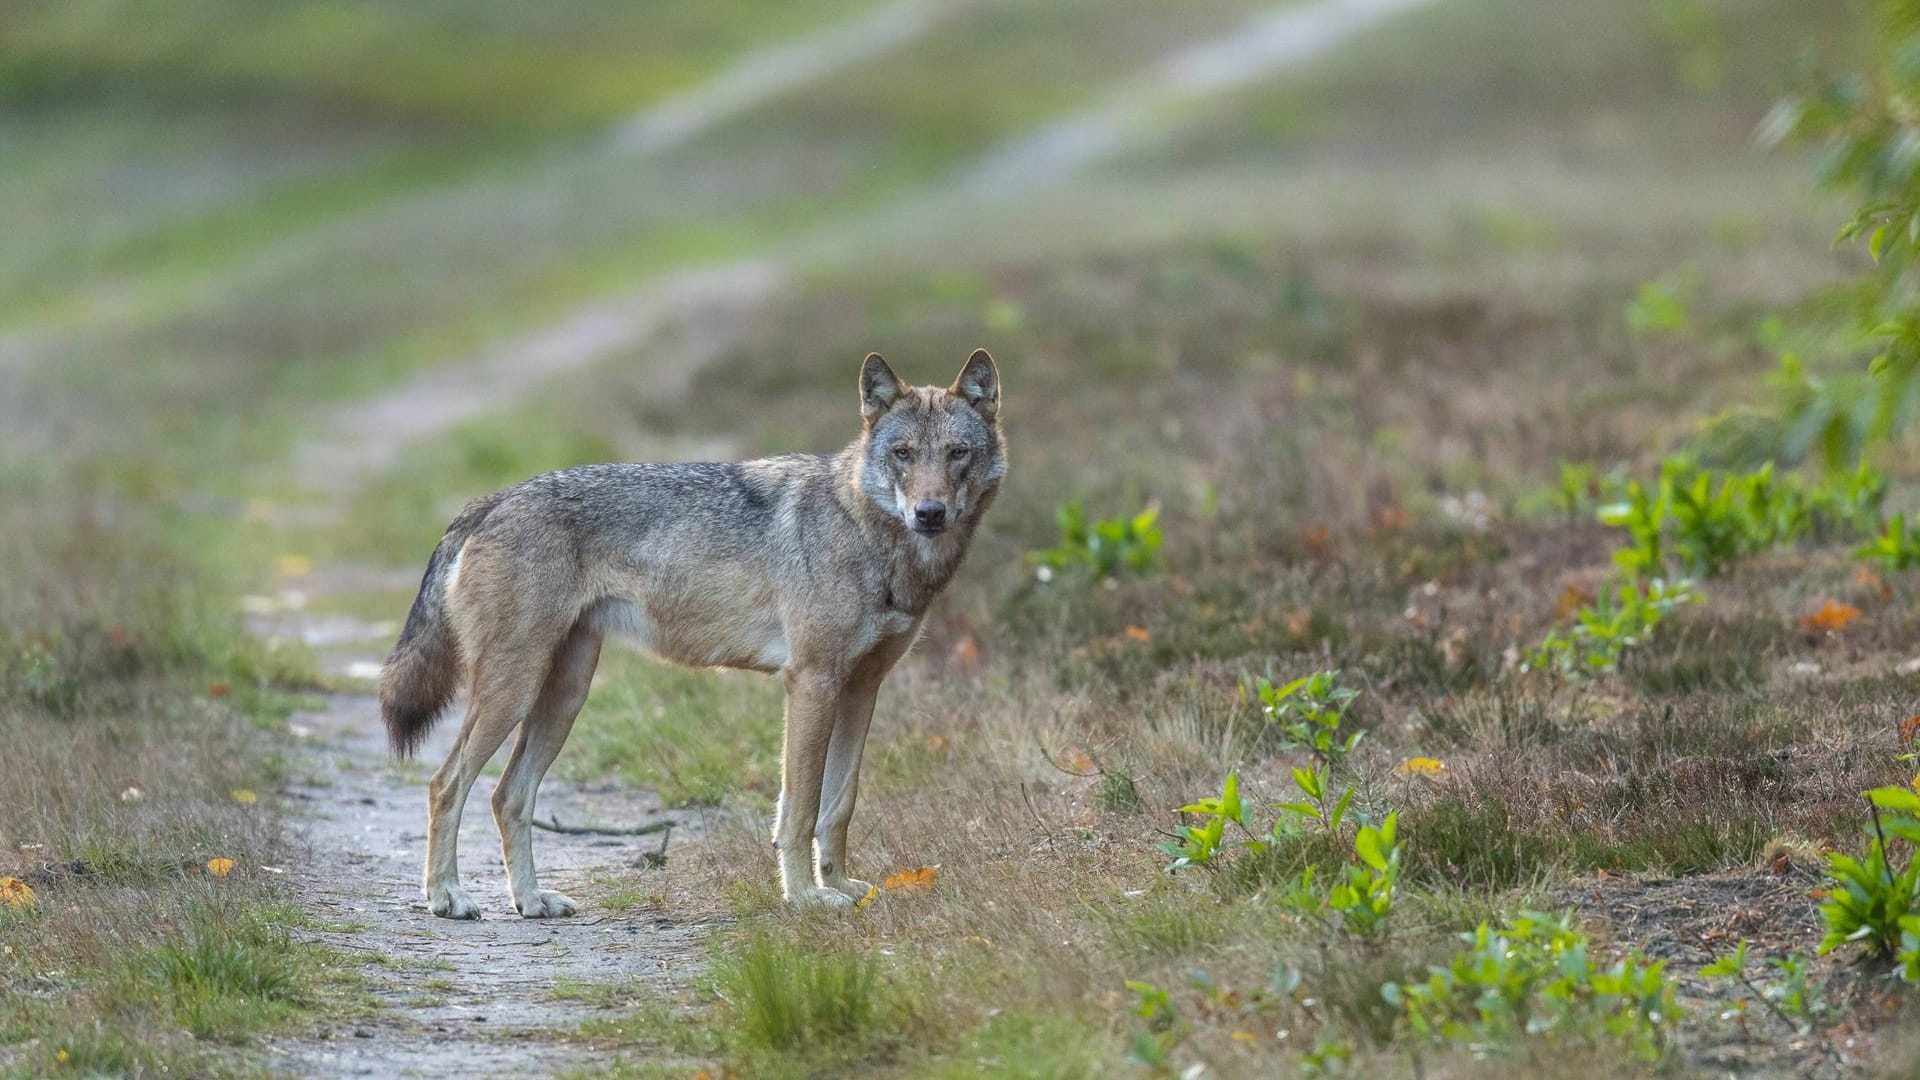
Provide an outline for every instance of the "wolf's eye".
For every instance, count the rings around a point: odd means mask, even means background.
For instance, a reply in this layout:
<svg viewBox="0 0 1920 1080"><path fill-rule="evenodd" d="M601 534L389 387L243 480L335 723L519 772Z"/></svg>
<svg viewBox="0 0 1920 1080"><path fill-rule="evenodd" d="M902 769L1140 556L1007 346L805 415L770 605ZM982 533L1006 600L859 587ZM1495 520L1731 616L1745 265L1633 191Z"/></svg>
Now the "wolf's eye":
<svg viewBox="0 0 1920 1080"><path fill-rule="evenodd" d="M954 461L962 461L969 457L971 451L971 447L960 446L950 450L950 458Z"/></svg>
<svg viewBox="0 0 1920 1080"><path fill-rule="evenodd" d="M896 445L891 448L891 453L894 459L901 462L905 462L909 460L911 456L910 448L903 444Z"/></svg>

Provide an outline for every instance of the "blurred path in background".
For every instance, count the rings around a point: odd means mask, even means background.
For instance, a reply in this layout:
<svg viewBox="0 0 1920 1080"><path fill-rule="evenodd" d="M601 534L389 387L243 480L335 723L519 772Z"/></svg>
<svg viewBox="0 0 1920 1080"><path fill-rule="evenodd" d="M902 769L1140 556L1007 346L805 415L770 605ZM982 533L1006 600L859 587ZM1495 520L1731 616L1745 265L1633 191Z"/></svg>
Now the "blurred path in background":
<svg viewBox="0 0 1920 1080"><path fill-rule="evenodd" d="M1279 6L1245 21L1228 34L1177 49L1096 102L989 151L946 183L825 224L749 259L666 270L638 287L591 303L471 357L444 362L379 395L338 408L293 455L299 483L323 491L344 491L393 462L406 447L508 404L554 376L633 349L671 325L683 334L674 355L646 358L658 370L663 401L684 393L696 371L724 351L745 315L775 295L798 265L853 255L848 249L893 221L945 219L982 199L1005 201L1059 182L1155 131L1154 120L1166 111L1314 60L1390 16L1433 0L1316 0ZM630 155L666 148L832 70L899 46L924 32L949 6L912 2L886 6L861 19L799 42L758 52L711 82L621 124L609 137L609 149Z"/></svg>
<svg viewBox="0 0 1920 1080"><path fill-rule="evenodd" d="M1184 102L1243 86L1292 65L1311 61L1383 19L1433 0L1315 0L1305 4L1283 6L1252 18L1229 35L1176 51L1096 104L1065 117L990 154L964 177L962 189L985 195L1007 195L1064 177L1115 153L1150 129L1156 116Z"/></svg>
<svg viewBox="0 0 1920 1080"><path fill-rule="evenodd" d="M864 16L794 42L778 45L752 54L704 85L643 111L617 126L608 136L608 148L620 154L640 154L661 150L692 138L719 123L839 69L889 51L919 37L960 5L954 0L903 0L883 6Z"/></svg>

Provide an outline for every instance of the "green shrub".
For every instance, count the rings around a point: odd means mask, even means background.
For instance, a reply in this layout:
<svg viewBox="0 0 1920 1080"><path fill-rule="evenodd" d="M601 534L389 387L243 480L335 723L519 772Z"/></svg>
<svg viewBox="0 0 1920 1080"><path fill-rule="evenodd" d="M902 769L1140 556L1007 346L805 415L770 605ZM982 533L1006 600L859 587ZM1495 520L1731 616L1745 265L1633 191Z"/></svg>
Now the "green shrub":
<svg viewBox="0 0 1920 1080"><path fill-rule="evenodd" d="M1920 895L1920 863L1908 851L1904 866L1895 866L1899 860L1890 848L1894 840L1904 841L1909 848L1920 839L1920 795L1905 787L1883 787L1865 793L1874 810L1865 853L1860 858L1838 851L1828 856L1830 882L1819 910L1827 930L1818 949L1823 955L1846 945L1861 945L1877 957L1898 957L1909 980L1920 978L1920 913L1916 913L1916 897Z"/></svg>
<svg viewBox="0 0 1920 1080"><path fill-rule="evenodd" d="M1814 985L1810 978L1811 964L1808 958L1796 952L1764 958L1763 968L1778 975L1758 982L1748 975L1750 943L1743 939L1733 952L1700 969L1699 974L1704 979L1726 979L1764 1003L1778 1016L1803 1031L1824 1026L1838 1019L1841 1012L1828 1003L1821 987ZM1746 1009L1746 998L1735 1001L1734 1009L1744 1016Z"/></svg>
<svg viewBox="0 0 1920 1080"><path fill-rule="evenodd" d="M1267 677L1256 677L1244 684L1258 701L1270 729L1279 735L1279 750L1308 749L1327 762L1337 761L1353 751L1364 736L1364 732L1341 733L1347 712L1361 691L1338 686L1339 671L1325 669L1276 687Z"/></svg>
<svg viewBox="0 0 1920 1080"><path fill-rule="evenodd" d="M1920 529L1910 531L1908 519L1902 515L1894 515L1888 519L1882 532L1864 545L1856 549L1855 556L1879 563L1891 570L1905 570L1920 566Z"/></svg>
<svg viewBox="0 0 1920 1080"><path fill-rule="evenodd" d="M1570 627L1553 630L1523 663L1522 671L1547 671L1570 676L1594 676L1615 673L1629 651L1647 642L1656 627L1682 604L1700 599L1690 580L1670 583L1656 577L1647 581L1629 580L1602 590L1595 603L1579 608Z"/></svg>
<svg viewBox="0 0 1920 1080"><path fill-rule="evenodd" d="M1382 996L1403 1009L1407 1024L1416 1036L1433 1043L1511 1046L1533 1039L1595 1043L1616 1041L1647 1061L1659 1060L1668 1049L1667 1029L1681 1015L1673 984L1664 977L1663 964L1632 953L1605 967L1592 960L1588 939L1573 927L1571 911L1556 916L1525 911L1507 918L1498 930L1483 922L1475 931L1459 935L1466 946L1446 965L1432 967L1426 981L1383 985Z"/></svg>
<svg viewBox="0 0 1920 1080"><path fill-rule="evenodd" d="M1028 553L1029 560L1045 570L1058 571L1079 567L1087 568L1097 577L1114 577L1124 572L1143 573L1156 567L1163 536L1157 525L1158 507L1151 506L1129 517L1119 517L1089 522L1079 500L1061 506L1055 513L1061 540L1055 547Z"/></svg>
<svg viewBox="0 0 1920 1080"><path fill-rule="evenodd" d="M1791 452L1818 448L1831 468L1853 463L1869 443L1902 433L1920 410L1920 295L1913 287L1920 249L1920 174L1911 163L1920 125L1911 104L1920 94L1920 1L1883 0L1862 6L1870 48L1867 73L1806 82L1799 91L1781 100L1760 127L1761 138L1774 143L1790 139L1822 142L1818 178L1825 186L1849 192L1857 202L1857 213L1839 229L1838 241L1864 239L1874 265L1850 291L1848 302L1861 338L1875 349L1866 377L1807 377L1793 357L1785 358L1779 378Z"/></svg>

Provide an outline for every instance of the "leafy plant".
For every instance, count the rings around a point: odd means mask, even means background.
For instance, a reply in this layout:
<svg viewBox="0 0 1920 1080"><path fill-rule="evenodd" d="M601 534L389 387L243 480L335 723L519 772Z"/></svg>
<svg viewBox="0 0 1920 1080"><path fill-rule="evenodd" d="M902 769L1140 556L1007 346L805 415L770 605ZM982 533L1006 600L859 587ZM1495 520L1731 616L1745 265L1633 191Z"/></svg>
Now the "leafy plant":
<svg viewBox="0 0 1920 1080"><path fill-rule="evenodd" d="M1134 1014L1146 1022L1144 1029L1135 1033L1130 1046L1131 1056L1140 1063L1158 1071L1166 1070L1172 1051L1190 1035L1191 1028L1181 1020L1172 1002L1171 994L1165 989L1144 981L1126 979L1125 986L1135 994Z"/></svg>
<svg viewBox="0 0 1920 1080"><path fill-rule="evenodd" d="M1506 919L1498 930L1483 922L1475 931L1459 935L1466 946L1445 966L1434 966L1425 982L1384 984L1382 995L1403 1010L1408 1025L1417 1036L1436 1043L1513 1044L1526 1039L1617 1041L1647 1061L1657 1060L1666 1052L1666 1028L1681 1014L1673 985L1666 979L1662 964L1633 953L1603 967L1592 959L1587 938L1573 927L1571 911L1555 916L1526 910Z"/></svg>
<svg viewBox="0 0 1920 1080"><path fill-rule="evenodd" d="M1598 517L1604 524L1628 529L1632 541L1630 546L1616 551L1613 558L1617 566L1630 576L1659 574L1664 566L1663 530L1670 507L1669 497L1664 485L1656 485L1651 493L1639 481L1629 481L1624 500L1599 507Z"/></svg>
<svg viewBox="0 0 1920 1080"><path fill-rule="evenodd" d="M1646 641L1657 626L1679 606L1699 599L1690 581L1669 582L1656 578L1645 581L1629 580L1601 592L1595 603L1579 608L1570 627L1553 630L1527 658L1523 671L1545 670L1572 676L1597 676L1616 672L1628 652Z"/></svg>
<svg viewBox="0 0 1920 1080"><path fill-rule="evenodd" d="M1796 952L1765 958L1763 967L1777 974L1777 978L1758 983L1748 974L1750 943L1743 939L1733 953L1719 958L1699 971L1700 977L1730 979L1764 1004L1788 1025L1804 1030L1826 1025L1838 1018L1838 1013L1827 1002L1820 988L1810 981L1811 965L1810 959ZM1744 1010L1746 1002L1740 1001L1736 1007Z"/></svg>
<svg viewBox="0 0 1920 1080"><path fill-rule="evenodd" d="M1687 470L1685 465L1671 461L1662 469L1661 488L1674 525L1676 553L1693 573L1713 577L1744 553L1772 545L1774 531L1770 513L1760 521L1748 513L1755 485L1744 477L1722 475L1716 487L1714 474L1707 470ZM1767 469L1762 489L1772 496L1771 469Z"/></svg>
<svg viewBox="0 0 1920 1080"><path fill-rule="evenodd" d="M1275 808L1282 812L1270 832L1274 838L1297 834L1305 822L1313 822L1329 833L1337 832L1355 794L1355 788L1348 784L1338 796L1333 795L1329 784L1331 769L1323 767L1303 769L1297 767L1290 770L1303 799L1276 803Z"/></svg>
<svg viewBox="0 0 1920 1080"><path fill-rule="evenodd" d="M1320 869L1313 865L1306 866L1286 891L1276 894L1275 900L1281 907L1302 917L1329 922L1370 941L1383 936L1391 920L1404 850L1397 838L1397 813L1390 813L1378 826L1363 824L1355 834L1353 845L1354 861L1343 863L1331 885L1323 890L1316 882Z"/></svg>
<svg viewBox="0 0 1920 1080"><path fill-rule="evenodd" d="M1079 566L1088 568L1098 577L1112 577L1124 572L1142 573L1155 567L1164 537L1157 525L1158 507L1152 505L1131 516L1089 521L1079 500L1075 500L1060 507L1055 513L1061 540L1055 547L1028 553L1029 561L1056 572Z"/></svg>
<svg viewBox="0 0 1920 1080"><path fill-rule="evenodd" d="M1687 306L1682 294L1682 284L1670 279L1642 282L1638 289L1635 298L1626 305L1624 315L1629 328L1641 333L1677 333L1686 329L1689 322Z"/></svg>
<svg viewBox="0 0 1920 1080"><path fill-rule="evenodd" d="M1309 749L1326 762L1336 761L1352 751L1364 737L1364 732L1340 733L1346 714L1360 691L1338 686L1339 671L1325 670L1295 679L1277 687L1265 677L1253 679L1252 689L1270 726L1281 736L1280 749Z"/></svg>
<svg viewBox="0 0 1920 1080"><path fill-rule="evenodd" d="M1559 482L1554 494L1555 503L1567 519L1569 524L1576 522L1587 509L1590 503L1590 494L1594 488L1595 468L1590 464L1562 462L1559 466Z"/></svg>
<svg viewBox="0 0 1920 1080"><path fill-rule="evenodd" d="M1866 377L1816 378L1805 375L1792 358L1786 358L1780 379L1792 444L1819 448L1831 468L1854 461L1869 443L1900 434L1920 409L1920 295L1914 287L1916 259L1920 254L1920 171L1913 168L1913 148L1920 143L1920 117L1911 106L1920 94L1920 4L1913 0L1884 0L1862 7L1868 26L1870 71L1857 75L1805 81L1800 91L1781 100L1762 124L1759 135L1766 141L1804 140L1825 143L1817 177L1825 186L1850 192L1859 202L1855 215L1839 229L1838 242L1863 240L1875 265L1855 287L1851 304L1860 336L1875 349Z"/></svg>
<svg viewBox="0 0 1920 1080"><path fill-rule="evenodd" d="M1891 570L1905 570L1920 566L1920 530L1910 530L1908 519L1902 515L1894 515L1887 520L1883 531L1855 551L1857 557L1880 563Z"/></svg>
<svg viewBox="0 0 1920 1080"><path fill-rule="evenodd" d="M1864 793L1871 806L1872 817L1865 854L1857 857L1838 851L1828 856L1830 881L1820 911L1826 930L1818 949L1823 955L1846 945L1863 945L1875 956L1899 958L1910 980L1920 974L1920 913L1916 913L1916 896L1920 894L1920 860L1914 860L1909 852L1904 865L1897 867L1888 834L1911 845L1920 839L1920 794L1903 787L1881 787Z"/></svg>
<svg viewBox="0 0 1920 1080"><path fill-rule="evenodd" d="M1397 834L1397 813L1388 813L1378 826L1364 825L1355 834L1354 851L1359 861L1343 866L1343 880L1331 889L1327 903L1329 908L1339 915L1343 925L1363 938L1374 939L1383 934L1392 914L1396 888L1399 880L1403 852Z"/></svg>
<svg viewBox="0 0 1920 1080"><path fill-rule="evenodd" d="M1199 825L1180 824L1174 841L1159 843L1160 849L1175 858L1166 869L1169 873L1190 866L1204 866L1213 863L1225 849L1227 824L1236 824L1246 830L1245 808L1239 796L1237 773L1230 772L1224 779L1221 796L1205 798L1180 808L1179 813L1201 815L1203 819Z"/></svg>

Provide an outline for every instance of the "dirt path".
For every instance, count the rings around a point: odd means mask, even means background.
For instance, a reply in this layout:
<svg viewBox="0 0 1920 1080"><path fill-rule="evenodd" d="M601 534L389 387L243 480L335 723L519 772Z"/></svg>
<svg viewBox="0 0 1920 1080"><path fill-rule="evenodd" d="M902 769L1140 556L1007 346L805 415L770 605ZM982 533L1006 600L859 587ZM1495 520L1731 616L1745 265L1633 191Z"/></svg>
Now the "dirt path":
<svg viewBox="0 0 1920 1080"><path fill-rule="evenodd" d="M646 862L661 838L535 834L542 883L584 900L582 915L562 920L523 920L510 907L488 802L492 777L477 783L460 831L463 881L486 912L480 922L435 919L426 909L418 886L424 847L426 766L398 764L388 755L375 701L368 696L336 696L324 710L294 718L300 741L287 794L300 821L291 873L308 914L341 930L314 935L370 959L365 968L384 1007L375 1017L271 1046L268 1064L275 1072L301 1076L523 1077L585 1067L599 1057L584 1039L564 1039L587 1019L619 1013L554 995L569 984L622 982L664 995L694 976L702 966L702 925L654 910L611 911L592 899L610 878L643 889L663 875ZM577 786L550 778L539 793L539 814L566 823L644 824L670 816L651 795L613 785ZM457 731L457 717L436 729L420 760L438 763ZM675 847L699 825L676 814Z"/></svg>
<svg viewBox="0 0 1920 1080"><path fill-rule="evenodd" d="M321 423L323 435L300 444L294 455L295 474L302 484L321 491L346 491L392 464L407 446L443 433L462 422L510 404L541 383L672 330L673 347L645 358L657 400L671 400L687 390L696 374L731 343L742 326L740 316L765 302L785 282L785 270L770 260L744 261L671 273L627 292L595 301L556 321L512 338L468 360L430 368L385 393L338 408Z"/></svg>

